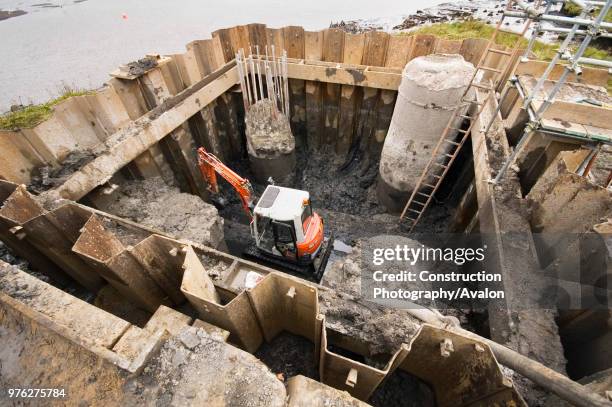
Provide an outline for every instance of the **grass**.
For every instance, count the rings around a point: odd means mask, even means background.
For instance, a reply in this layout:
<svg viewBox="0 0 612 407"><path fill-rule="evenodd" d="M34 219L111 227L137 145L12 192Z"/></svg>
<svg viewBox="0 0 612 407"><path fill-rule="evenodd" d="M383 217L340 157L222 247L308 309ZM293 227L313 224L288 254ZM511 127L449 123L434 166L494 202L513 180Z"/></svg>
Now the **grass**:
<svg viewBox="0 0 612 407"><path fill-rule="evenodd" d="M444 23L438 23L421 27L416 30L405 33L405 35L420 34L430 34L452 40L461 40L469 38L479 38L490 39L494 31L494 27L478 20L467 20L458 22ZM533 52L538 60L551 60L560 45L555 43L549 44L537 41L533 47ZM496 43L502 45L513 48L518 40L520 48L524 48L528 45L528 40L516 34L505 32L500 32L496 39ZM588 47L584 53L584 57L606 60L612 59L612 55L606 50L595 47ZM607 88L608 92L612 94L612 79L609 79Z"/></svg>
<svg viewBox="0 0 612 407"><path fill-rule="evenodd" d="M0 117L0 129L9 130L16 130L24 128L31 128L44 121L52 115L54 106L71 97L91 94L95 91L85 90L81 90L65 89L61 96L41 104L27 106L22 109L13 112L9 112L1 116Z"/></svg>
<svg viewBox="0 0 612 407"><path fill-rule="evenodd" d="M461 40L469 38L479 38L490 39L494 31L494 27L478 20L467 20L458 22L444 23L439 23L422 27L414 31L409 32L408 34L431 34L452 40ZM509 47L514 47L518 39L521 47L526 47L528 43L527 39L520 37L516 34L504 32L499 32L495 43ZM556 44L547 44L540 42L534 44L533 51L538 59L551 59L554 55L556 48Z"/></svg>
<svg viewBox="0 0 612 407"><path fill-rule="evenodd" d="M566 2L564 5L562 10L565 15L572 17L576 17L582 12L582 8L576 4L572 2ZM604 19L604 21L608 22L612 22L612 7L607 13ZM592 17L598 16L600 8L598 8L591 12Z"/></svg>
<svg viewBox="0 0 612 407"><path fill-rule="evenodd" d="M431 34L453 40L462 40L468 38L479 38L490 39L494 31L494 27L477 20L466 20L466 21L447 23L439 23L422 27L406 34ZM521 48L527 47L528 40L516 34L505 32L499 32L495 43L513 48L518 40ZM559 44L549 44L537 41L533 48L533 52L539 60L550 60L555 54ZM611 55L605 50L594 47L588 47L584 55L585 57L603 59L610 59Z"/></svg>

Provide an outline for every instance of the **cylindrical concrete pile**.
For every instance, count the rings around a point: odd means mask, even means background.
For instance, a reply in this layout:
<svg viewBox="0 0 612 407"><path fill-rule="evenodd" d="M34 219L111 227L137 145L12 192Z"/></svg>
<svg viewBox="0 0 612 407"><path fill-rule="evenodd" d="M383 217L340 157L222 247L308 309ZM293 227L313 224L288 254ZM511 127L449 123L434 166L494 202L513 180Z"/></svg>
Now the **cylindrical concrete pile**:
<svg viewBox="0 0 612 407"><path fill-rule="evenodd" d="M293 177L296 162L295 153L295 140L292 134L288 118L281 112L275 109L274 102L268 99L264 99L250 106L245 116L246 128L247 148L252 169L256 180L261 183L266 183L271 176L277 183L283 184L290 183Z"/></svg>
<svg viewBox="0 0 612 407"><path fill-rule="evenodd" d="M469 83L474 71L473 65L465 61L461 55L434 54L413 59L404 69L390 126L384 144L381 156L377 188L379 201L389 212L396 213L401 211L431 156L432 152L451 116Z"/></svg>

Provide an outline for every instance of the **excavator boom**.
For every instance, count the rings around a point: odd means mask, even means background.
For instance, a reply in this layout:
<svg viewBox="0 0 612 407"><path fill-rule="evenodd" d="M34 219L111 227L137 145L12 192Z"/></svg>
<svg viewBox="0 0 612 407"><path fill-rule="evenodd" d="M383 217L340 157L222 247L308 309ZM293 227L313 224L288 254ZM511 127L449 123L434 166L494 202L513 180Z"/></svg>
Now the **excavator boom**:
<svg viewBox="0 0 612 407"><path fill-rule="evenodd" d="M206 151L203 146L197 150L198 156L198 162L200 170L203 176L207 181L211 192L215 193L219 192L216 174L220 175L228 182L232 185L238 194L241 200L243 208L250 218L252 218L252 209L254 205L254 194L253 189L249 180L240 176L224 164L214 155Z"/></svg>

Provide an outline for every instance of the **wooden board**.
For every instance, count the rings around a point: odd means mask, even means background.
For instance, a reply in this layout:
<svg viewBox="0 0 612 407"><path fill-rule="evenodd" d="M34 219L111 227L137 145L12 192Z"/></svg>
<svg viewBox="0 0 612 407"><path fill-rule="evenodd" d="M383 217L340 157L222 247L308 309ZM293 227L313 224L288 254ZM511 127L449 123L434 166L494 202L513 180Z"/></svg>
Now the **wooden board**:
<svg viewBox="0 0 612 407"><path fill-rule="evenodd" d="M284 29L276 29L266 28L268 46L270 47L269 51L271 56L271 46L274 46L276 56L280 56L280 54L284 49Z"/></svg>
<svg viewBox="0 0 612 407"><path fill-rule="evenodd" d="M306 31L304 34L304 58L308 61L318 61L323 59L323 31L314 32Z"/></svg>
<svg viewBox="0 0 612 407"><path fill-rule="evenodd" d="M250 46L252 47L253 53L256 53L256 47L259 47L260 54L265 54L265 48L267 45L267 41L266 24L248 24L248 30L250 42Z"/></svg>
<svg viewBox="0 0 612 407"><path fill-rule="evenodd" d="M327 83L322 86L323 98L323 115L324 131L322 139L322 144L329 145L335 145L338 133L339 111L341 87L339 84ZM329 62L343 62L344 46L344 31L337 29L328 29L324 31L323 60Z"/></svg>
<svg viewBox="0 0 612 407"><path fill-rule="evenodd" d="M361 64L363 56L363 52L365 44L365 34L350 34L346 33L344 37L344 41L343 54L342 61L346 64Z"/></svg>
<svg viewBox="0 0 612 407"><path fill-rule="evenodd" d="M249 52L249 48L251 44L250 35L248 27L244 25L243 25L230 28L230 39L232 46L232 48L235 53L242 49L247 55Z"/></svg>
<svg viewBox="0 0 612 407"><path fill-rule="evenodd" d="M412 51L413 42L414 36L398 35L392 35L389 39L387 53L385 60L385 66L392 67L404 68Z"/></svg>
<svg viewBox="0 0 612 407"><path fill-rule="evenodd" d="M338 134L336 145L336 152L342 156L348 153L353 140L353 135L355 127L355 122L356 112L360 98L360 94L354 86L347 85L343 85L341 89L340 98L340 106ZM361 64L365 43L365 34L360 34L356 35L352 34L345 34L344 41L343 61L348 64Z"/></svg>
<svg viewBox="0 0 612 407"><path fill-rule="evenodd" d="M465 60L477 66L481 56L485 50L488 44L488 40L484 39L479 39L467 38L469 39L464 39L459 53L463 56Z"/></svg>
<svg viewBox="0 0 612 407"><path fill-rule="evenodd" d="M290 58L296 58L301 59L305 57L305 33L302 27L293 26L283 27L283 36L284 48L287 52L287 56Z"/></svg>
<svg viewBox="0 0 612 407"><path fill-rule="evenodd" d="M360 140L362 150L372 151L376 155L382 147L381 143L377 141L376 133L379 133L378 122L376 107L382 102L380 99L380 92L368 88L364 90L364 97L359 114L357 129L357 136ZM385 66L385 63L390 35L382 32L370 32L366 34L365 48L362 63L375 66ZM377 139L385 138L379 134Z"/></svg>
<svg viewBox="0 0 612 407"><path fill-rule="evenodd" d="M460 40L448 40L443 38L439 38L436 44L435 51L436 53L451 54L456 54L460 53L461 47L463 42Z"/></svg>
<svg viewBox="0 0 612 407"><path fill-rule="evenodd" d="M213 32L212 35L213 38L218 38L221 45L221 49L223 53L225 63L231 61L235 56L235 51L232 44L231 37L229 29L221 29Z"/></svg>
<svg viewBox="0 0 612 407"><path fill-rule="evenodd" d="M362 60L362 65L380 66L384 66L387 53L388 42L390 35L384 32L373 31L365 34L365 45L364 54Z"/></svg>
<svg viewBox="0 0 612 407"><path fill-rule="evenodd" d="M412 49L409 58L409 60L422 56L428 55L434 52L436 45L437 37L433 35L415 35L413 41Z"/></svg>
<svg viewBox="0 0 612 407"><path fill-rule="evenodd" d="M321 135L323 128L323 116L321 110L322 101L321 86L319 83L313 82L306 82L305 86L306 98L306 142L309 148L318 149L321 145Z"/></svg>
<svg viewBox="0 0 612 407"><path fill-rule="evenodd" d="M290 120L292 131L296 139L297 143L304 144L306 135L306 103L305 84L304 80L289 79L290 105ZM287 52L288 57L302 59L305 57L305 33L302 27L289 26L282 29L283 33L282 39L283 43L283 47Z"/></svg>
<svg viewBox="0 0 612 407"><path fill-rule="evenodd" d="M609 128L612 121L612 109L585 104L574 103L562 101L556 101L543 113L542 117L546 119L559 120L572 123L604 128ZM532 104L536 110L540 105L541 101L533 101Z"/></svg>

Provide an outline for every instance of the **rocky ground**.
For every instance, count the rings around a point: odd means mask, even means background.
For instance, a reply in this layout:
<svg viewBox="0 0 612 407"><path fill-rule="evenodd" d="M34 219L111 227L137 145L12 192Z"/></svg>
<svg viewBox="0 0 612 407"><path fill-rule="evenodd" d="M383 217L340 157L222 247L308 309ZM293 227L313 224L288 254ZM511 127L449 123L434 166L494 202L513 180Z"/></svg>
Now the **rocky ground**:
<svg viewBox="0 0 612 407"><path fill-rule="evenodd" d="M223 221L218 215L217 209L194 195L180 192L178 188L168 185L160 178L151 178L141 181L132 181L121 186L115 194L114 199L104 210L111 213L159 230L176 237L185 239L216 248L223 244Z"/></svg>
<svg viewBox="0 0 612 407"><path fill-rule="evenodd" d="M374 30L391 31L404 31L408 32L424 25L461 21L469 19L476 19L484 21L490 24L496 24L500 17L506 5L506 1L484 0L460 0L441 4L420 10L415 13L398 18L388 19L377 18L334 22L329 26L333 28L339 28L350 33L360 33ZM502 28L509 31L520 32L524 23L524 19L512 18L507 18ZM558 37L550 32L543 36L543 41L553 41ZM553 7L555 13L559 12L560 6Z"/></svg>
<svg viewBox="0 0 612 407"><path fill-rule="evenodd" d="M16 17L22 15L27 14L27 12L22 10L4 10L0 9L0 21L14 17Z"/></svg>

